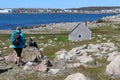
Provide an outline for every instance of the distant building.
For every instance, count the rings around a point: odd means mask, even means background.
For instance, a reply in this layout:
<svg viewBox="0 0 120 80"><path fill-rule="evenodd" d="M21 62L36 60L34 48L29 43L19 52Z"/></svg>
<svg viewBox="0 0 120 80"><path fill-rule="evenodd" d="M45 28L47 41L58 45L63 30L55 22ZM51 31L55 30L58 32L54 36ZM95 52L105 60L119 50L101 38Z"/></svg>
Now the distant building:
<svg viewBox="0 0 120 80"><path fill-rule="evenodd" d="M71 13L72 11L73 10L65 9L64 12L67 13Z"/></svg>
<svg viewBox="0 0 120 80"><path fill-rule="evenodd" d="M43 13L45 11L43 9L39 9L38 12L39 13Z"/></svg>
<svg viewBox="0 0 120 80"><path fill-rule="evenodd" d="M91 38L91 34L92 34L90 29L82 23L80 23L69 33L68 38L68 39L72 41L85 40L90 40Z"/></svg>
<svg viewBox="0 0 120 80"><path fill-rule="evenodd" d="M0 13L11 13L13 11L10 9L0 9Z"/></svg>

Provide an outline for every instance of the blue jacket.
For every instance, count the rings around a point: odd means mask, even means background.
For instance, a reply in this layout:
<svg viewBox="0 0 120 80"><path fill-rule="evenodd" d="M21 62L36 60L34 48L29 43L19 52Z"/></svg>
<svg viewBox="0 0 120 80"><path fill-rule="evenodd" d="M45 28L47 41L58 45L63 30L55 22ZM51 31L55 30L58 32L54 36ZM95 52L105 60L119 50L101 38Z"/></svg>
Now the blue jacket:
<svg viewBox="0 0 120 80"><path fill-rule="evenodd" d="M11 36L10 41L12 45L12 48L24 48L26 40L24 34L19 30L16 30L12 31L12 32ZM14 38L13 37L15 33L16 33L19 32L21 37L20 40L20 44L16 46L12 44Z"/></svg>

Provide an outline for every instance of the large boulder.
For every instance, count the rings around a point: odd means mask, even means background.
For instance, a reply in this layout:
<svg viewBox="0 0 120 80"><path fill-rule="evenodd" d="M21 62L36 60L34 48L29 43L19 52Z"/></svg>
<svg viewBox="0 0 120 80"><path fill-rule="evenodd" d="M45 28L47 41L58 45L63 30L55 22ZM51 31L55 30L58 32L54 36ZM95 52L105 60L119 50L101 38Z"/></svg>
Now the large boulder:
<svg viewBox="0 0 120 80"><path fill-rule="evenodd" d="M51 60L45 59L41 62L41 63L34 67L34 71L37 71L44 72L48 71L49 67L53 66L52 65L50 61Z"/></svg>
<svg viewBox="0 0 120 80"><path fill-rule="evenodd" d="M36 55L37 57L39 53L40 54L39 50L34 47L26 47L28 48L24 48L22 52L22 55L21 55L24 61L26 62L33 61L36 57Z"/></svg>
<svg viewBox="0 0 120 80"><path fill-rule="evenodd" d="M120 77L120 55L117 56L107 65L106 70L105 70L107 74L113 77Z"/></svg>

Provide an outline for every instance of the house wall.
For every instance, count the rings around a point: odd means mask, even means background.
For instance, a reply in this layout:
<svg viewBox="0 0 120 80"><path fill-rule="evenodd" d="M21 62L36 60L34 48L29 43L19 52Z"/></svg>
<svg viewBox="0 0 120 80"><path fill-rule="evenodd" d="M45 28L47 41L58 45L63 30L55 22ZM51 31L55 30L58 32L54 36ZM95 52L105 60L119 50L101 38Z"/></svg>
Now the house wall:
<svg viewBox="0 0 120 80"><path fill-rule="evenodd" d="M91 39L91 32L87 27L82 24L81 24L73 30L69 35L69 37L68 35L69 40L87 40Z"/></svg>

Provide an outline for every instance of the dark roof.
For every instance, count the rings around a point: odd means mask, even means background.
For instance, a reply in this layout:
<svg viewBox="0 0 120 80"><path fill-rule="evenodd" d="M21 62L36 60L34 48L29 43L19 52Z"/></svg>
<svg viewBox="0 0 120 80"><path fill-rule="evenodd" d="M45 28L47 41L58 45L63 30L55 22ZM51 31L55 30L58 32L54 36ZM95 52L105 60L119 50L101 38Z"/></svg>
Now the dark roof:
<svg viewBox="0 0 120 80"><path fill-rule="evenodd" d="M77 23L79 24L72 30L71 30L69 34L73 32L81 23Z"/></svg>

